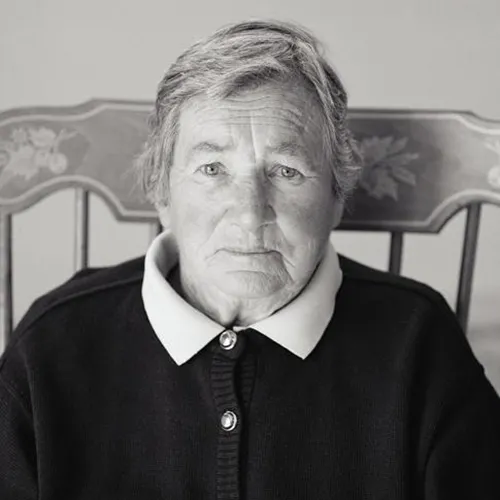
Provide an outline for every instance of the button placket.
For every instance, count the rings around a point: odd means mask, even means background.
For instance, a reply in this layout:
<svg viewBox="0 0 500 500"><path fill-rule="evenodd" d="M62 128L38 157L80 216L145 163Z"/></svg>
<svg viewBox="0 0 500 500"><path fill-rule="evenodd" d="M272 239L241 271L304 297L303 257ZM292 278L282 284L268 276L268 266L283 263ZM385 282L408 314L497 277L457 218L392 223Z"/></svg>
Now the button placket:
<svg viewBox="0 0 500 500"><path fill-rule="evenodd" d="M213 352L213 357L211 371L211 385L215 406L218 416L218 422L219 432L216 457L217 469L217 476L216 483L218 500L223 500L227 499L236 500L240 498L240 475L238 464L241 451L241 436L244 420L238 396L236 373L236 368L245 349L245 338L241 337L231 330L226 330L219 335L218 345Z"/></svg>

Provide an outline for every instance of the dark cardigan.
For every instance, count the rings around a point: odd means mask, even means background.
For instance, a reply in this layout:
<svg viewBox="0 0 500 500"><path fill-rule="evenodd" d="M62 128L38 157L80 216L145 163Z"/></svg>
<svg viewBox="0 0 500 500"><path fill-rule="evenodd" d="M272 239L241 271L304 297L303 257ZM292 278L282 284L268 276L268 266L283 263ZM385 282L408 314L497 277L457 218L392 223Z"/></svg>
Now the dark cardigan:
<svg viewBox="0 0 500 500"><path fill-rule="evenodd" d="M36 301L22 320L0 362L0 500L246 499L251 500L355 499L500 500L500 402L443 298L425 285L374 270L341 257L344 278L333 317L320 343L306 360L302 360L253 329L242 331L233 350L223 351L217 338L183 366L177 366L157 339L145 315L140 292L144 260L138 259L110 268L82 272L62 286ZM229 409L238 417L235 429L228 432L221 427L221 415Z"/></svg>

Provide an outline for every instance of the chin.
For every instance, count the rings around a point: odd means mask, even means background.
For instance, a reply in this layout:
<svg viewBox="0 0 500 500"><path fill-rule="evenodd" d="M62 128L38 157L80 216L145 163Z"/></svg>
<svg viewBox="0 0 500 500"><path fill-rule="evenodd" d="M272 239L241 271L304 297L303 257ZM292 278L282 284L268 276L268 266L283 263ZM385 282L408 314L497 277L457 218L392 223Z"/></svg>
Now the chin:
<svg viewBox="0 0 500 500"><path fill-rule="evenodd" d="M224 277L219 284L219 288L225 293L239 298L254 299L262 298L273 294L279 291L284 285L279 276L266 274L262 272L248 271L233 271L224 273Z"/></svg>

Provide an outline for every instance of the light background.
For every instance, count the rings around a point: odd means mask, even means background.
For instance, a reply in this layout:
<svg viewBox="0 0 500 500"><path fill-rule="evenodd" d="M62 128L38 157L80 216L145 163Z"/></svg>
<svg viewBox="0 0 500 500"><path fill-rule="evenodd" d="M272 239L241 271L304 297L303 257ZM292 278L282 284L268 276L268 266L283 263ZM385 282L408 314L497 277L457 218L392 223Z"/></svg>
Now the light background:
<svg viewBox="0 0 500 500"><path fill-rule="evenodd" d="M324 41L330 58L348 88L351 107L427 108L469 110L488 118L500 119L500 0L286 0L237 2L229 0L214 0L207 2L156 0L0 0L0 110L30 105L74 105L93 98L153 99L157 83L173 59L190 44L225 23L255 17L270 17L300 22ZM34 299L72 274L72 192L66 191L53 196L14 219L15 320L19 319ZM483 213L471 316L471 344L494 384L500 391L500 208L485 206ZM454 304L464 218L461 214L449 224L439 236L408 236L406 242L403 273L429 283L443 293L450 303ZM105 204L94 197L92 203L91 265L107 265L142 254L148 245L147 227L115 222ZM388 239L384 234L334 234L338 250L365 263L382 268L386 266Z"/></svg>

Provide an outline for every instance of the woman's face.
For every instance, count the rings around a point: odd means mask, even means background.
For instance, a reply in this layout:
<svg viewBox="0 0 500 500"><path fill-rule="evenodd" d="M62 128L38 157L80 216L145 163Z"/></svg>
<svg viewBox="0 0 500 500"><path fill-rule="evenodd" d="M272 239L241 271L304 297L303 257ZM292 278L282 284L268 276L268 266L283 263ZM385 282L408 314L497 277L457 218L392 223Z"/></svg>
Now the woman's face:
<svg viewBox="0 0 500 500"><path fill-rule="evenodd" d="M190 101L181 112L178 135L170 174L169 205L159 211L163 221L172 230L179 249L181 271L202 283L217 287L223 292L241 298L261 298L287 288L299 290L307 283L322 255L331 230L340 217L342 207L333 197L331 169L325 163L322 150L323 119L316 101L300 86L274 84L265 86L220 101L200 97Z"/></svg>

